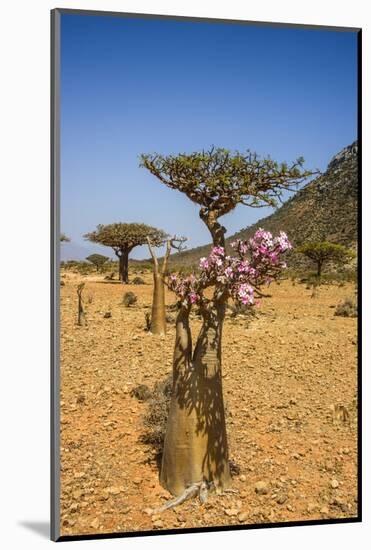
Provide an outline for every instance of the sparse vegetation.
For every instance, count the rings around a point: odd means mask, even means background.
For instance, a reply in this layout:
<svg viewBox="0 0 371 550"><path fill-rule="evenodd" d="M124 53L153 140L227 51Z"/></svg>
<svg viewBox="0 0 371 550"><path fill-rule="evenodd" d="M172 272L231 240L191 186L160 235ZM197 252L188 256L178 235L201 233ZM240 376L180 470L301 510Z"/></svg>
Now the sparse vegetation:
<svg viewBox="0 0 371 550"><path fill-rule="evenodd" d="M304 255L315 263L317 270L316 274L319 280L321 278L323 266L330 261L335 263L344 265L356 257L354 251L345 247L342 245L333 243L326 241L321 242L309 242L297 248L296 251Z"/></svg>
<svg viewBox="0 0 371 550"><path fill-rule="evenodd" d="M350 317L357 317L358 314L357 309L357 304L352 298L348 297L336 307L334 314L335 316Z"/></svg>
<svg viewBox="0 0 371 550"><path fill-rule="evenodd" d="M91 263L96 267L97 272L101 272L104 265L109 259L108 257L100 254L92 254L87 257L86 260Z"/></svg>
<svg viewBox="0 0 371 550"><path fill-rule="evenodd" d="M123 298L123 302L122 302L125 307L129 307L135 305L137 302L137 297L133 292L129 291L127 291L126 293L125 291Z"/></svg>

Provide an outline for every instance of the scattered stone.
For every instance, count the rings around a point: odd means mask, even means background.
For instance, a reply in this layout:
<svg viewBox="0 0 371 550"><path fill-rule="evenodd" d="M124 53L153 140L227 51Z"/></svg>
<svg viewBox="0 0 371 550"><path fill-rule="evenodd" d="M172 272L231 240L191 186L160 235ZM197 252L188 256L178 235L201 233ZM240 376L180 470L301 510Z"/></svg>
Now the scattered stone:
<svg viewBox="0 0 371 550"><path fill-rule="evenodd" d="M317 510L318 508L317 504L315 503L309 503L307 507L307 512L310 513L311 513Z"/></svg>
<svg viewBox="0 0 371 550"><path fill-rule="evenodd" d="M109 312L105 312L103 316L103 317L107 319L107 318L111 318L112 317L112 313L108 311Z"/></svg>
<svg viewBox="0 0 371 550"><path fill-rule="evenodd" d="M121 491L121 489L120 488L115 486L110 486L112 487L108 487L107 490L108 493L114 495L118 495Z"/></svg>
<svg viewBox="0 0 371 550"><path fill-rule="evenodd" d="M229 509L224 509L224 513L228 516L237 516L239 513L239 509L237 508L233 508Z"/></svg>
<svg viewBox="0 0 371 550"><path fill-rule="evenodd" d="M255 492L260 495L263 495L268 494L269 490L269 486L267 482L262 481L258 481L255 485Z"/></svg>
<svg viewBox="0 0 371 550"><path fill-rule="evenodd" d="M158 519L153 522L153 527L158 528L162 528L163 526L163 521L159 519Z"/></svg>
<svg viewBox="0 0 371 550"><path fill-rule="evenodd" d="M339 487L339 483L336 479L332 479L330 483L331 488L335 489Z"/></svg>
<svg viewBox="0 0 371 550"><path fill-rule="evenodd" d="M286 502L287 498L287 496L285 495L280 495L276 500L277 503L280 504L284 504Z"/></svg>
<svg viewBox="0 0 371 550"><path fill-rule="evenodd" d="M244 522L247 520L248 516L248 514L244 512L243 512L239 514L238 517L239 522L243 523Z"/></svg>
<svg viewBox="0 0 371 550"><path fill-rule="evenodd" d="M99 525L99 521L98 518L96 518L90 523L90 527L92 527L94 529L98 529L100 524Z"/></svg>
<svg viewBox="0 0 371 550"><path fill-rule="evenodd" d="M321 515L322 514L326 514L325 515L329 514L329 508L327 506L323 506L320 510Z"/></svg>
<svg viewBox="0 0 371 550"><path fill-rule="evenodd" d="M152 516L154 511L152 508L146 508L142 511L149 516Z"/></svg>

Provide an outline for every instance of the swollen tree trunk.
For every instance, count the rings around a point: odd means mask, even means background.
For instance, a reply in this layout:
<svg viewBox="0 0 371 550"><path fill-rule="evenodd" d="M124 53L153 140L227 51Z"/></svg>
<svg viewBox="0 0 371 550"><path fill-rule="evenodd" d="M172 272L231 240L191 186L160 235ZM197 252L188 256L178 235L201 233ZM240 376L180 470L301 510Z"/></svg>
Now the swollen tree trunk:
<svg viewBox="0 0 371 550"><path fill-rule="evenodd" d="M176 337L173 370L173 389L165 438L160 481L162 485L175 495L180 495L189 485L202 481L213 482L215 486L222 489L229 486L230 478L224 408L222 390L221 361L221 337L225 305L202 310L203 322L191 362L191 334L188 320L189 310L181 309L176 322Z"/></svg>
<svg viewBox="0 0 371 550"><path fill-rule="evenodd" d="M154 272L154 281L153 298L152 305L151 328L151 333L158 335L164 335L166 332L166 321L165 298L165 287L164 283L163 274L156 269Z"/></svg>
<svg viewBox="0 0 371 550"><path fill-rule="evenodd" d="M189 324L189 310L182 308L179 313L176 324L176 337L173 366L173 389L165 437L160 481L163 486L175 495L180 495L191 484L203 481L213 482L220 489L227 488L231 481L228 458L228 450L222 389L221 352L222 333L226 304L223 289L216 287L214 294L214 300L201 309L203 324L191 359L192 350L191 335ZM201 215L211 232L214 246L224 246L224 229L217 221L216 217L211 218Z"/></svg>
<svg viewBox="0 0 371 550"><path fill-rule="evenodd" d="M164 280L166 273L168 260L171 249L171 240L167 241L166 251L161 268L160 266L152 244L148 236L147 238L148 247L153 260L153 281L154 285L153 288L152 311L150 327L151 333L155 335L165 335L166 331L166 320L165 297L165 284Z"/></svg>

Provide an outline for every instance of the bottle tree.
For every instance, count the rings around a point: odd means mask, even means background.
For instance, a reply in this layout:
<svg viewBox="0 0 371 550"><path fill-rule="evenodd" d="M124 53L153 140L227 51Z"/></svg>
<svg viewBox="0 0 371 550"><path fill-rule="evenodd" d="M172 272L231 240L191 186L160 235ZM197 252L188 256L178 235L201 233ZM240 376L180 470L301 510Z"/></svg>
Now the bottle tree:
<svg viewBox="0 0 371 550"><path fill-rule="evenodd" d="M187 238L175 236L166 240L166 250L161 265L155 252L151 238L147 237L148 246L153 262L153 291L152 310L150 326L151 333L157 335L164 335L166 332L166 319L165 296L165 279L167 272L168 261L172 248L180 251L184 248L183 244Z"/></svg>
<svg viewBox="0 0 371 550"><path fill-rule="evenodd" d="M283 266L279 255L290 246L284 233L275 240L264 232L249 243L236 243L238 255L235 259L225 254L225 229L220 222L220 217L230 212L239 204L255 207L274 206L284 190L293 188L313 173L303 169L304 158L300 158L290 165L280 164L269 158L260 158L252 151L232 153L226 149L212 148L212 150L172 156L153 154L142 155L141 164L168 187L182 192L192 201L200 206L199 216L209 229L213 245L211 256L202 260L200 274L181 279L170 277L169 284L179 297L179 309L176 322L176 337L173 361L173 389L165 439L160 480L163 486L176 496L182 494L189 485L207 481L221 490L230 484L230 475L222 387L221 362L222 331L228 298L232 296L243 303L254 303L254 289L273 278ZM202 326L193 349L189 318L192 304L197 304L202 318ZM203 293L207 287L212 296Z"/></svg>
<svg viewBox="0 0 371 550"><path fill-rule="evenodd" d="M149 237L154 246L161 246L167 238L167 234L161 230L141 223L114 223L106 225L100 224L95 231L85 234L84 237L86 240L106 246L111 247L114 251L119 260L119 278L122 283L129 283L128 270L128 261L130 252L136 247L147 243L147 237Z"/></svg>
<svg viewBox="0 0 371 550"><path fill-rule="evenodd" d="M355 258L355 253L353 250L349 249L342 245L324 241L318 242L309 242L297 248L297 252L301 253L314 262L317 272L317 278L320 279L322 274L323 265L331 261L332 261L338 264L345 264Z"/></svg>

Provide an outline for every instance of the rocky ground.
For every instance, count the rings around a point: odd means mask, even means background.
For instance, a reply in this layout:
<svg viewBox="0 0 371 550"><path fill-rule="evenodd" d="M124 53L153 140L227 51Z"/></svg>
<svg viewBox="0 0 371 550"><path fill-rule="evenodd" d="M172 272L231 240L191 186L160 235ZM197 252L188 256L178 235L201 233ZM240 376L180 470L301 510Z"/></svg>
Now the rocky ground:
<svg viewBox="0 0 371 550"><path fill-rule="evenodd" d="M170 373L175 329L170 323L167 338L158 338L145 331L145 313L150 311L152 287L150 275L146 276L147 285L136 286L104 281L103 276L85 277L69 273L64 275L61 292L61 535L68 535L187 528L355 517L357 513L357 397L356 319L334 316L334 307L347 296L354 297L354 285L320 287L315 299L305 286L285 281L270 288L272 297L264 299L256 319L249 322L243 317L226 319L223 346L223 387L228 414L227 421L230 455L239 472L233 479L234 493L223 495L211 494L204 505L197 498L159 514L151 512L172 497L159 485L157 465L151 448L139 441L144 429L143 422L148 406L129 394L139 383L151 387ZM82 279L86 283L84 291L87 326L77 327L77 285ZM122 305L123 293L128 290L135 292L138 297L137 305L128 308ZM201 323L196 319L191 322L194 330ZM174 302L174 295L168 294L167 304Z"/></svg>

